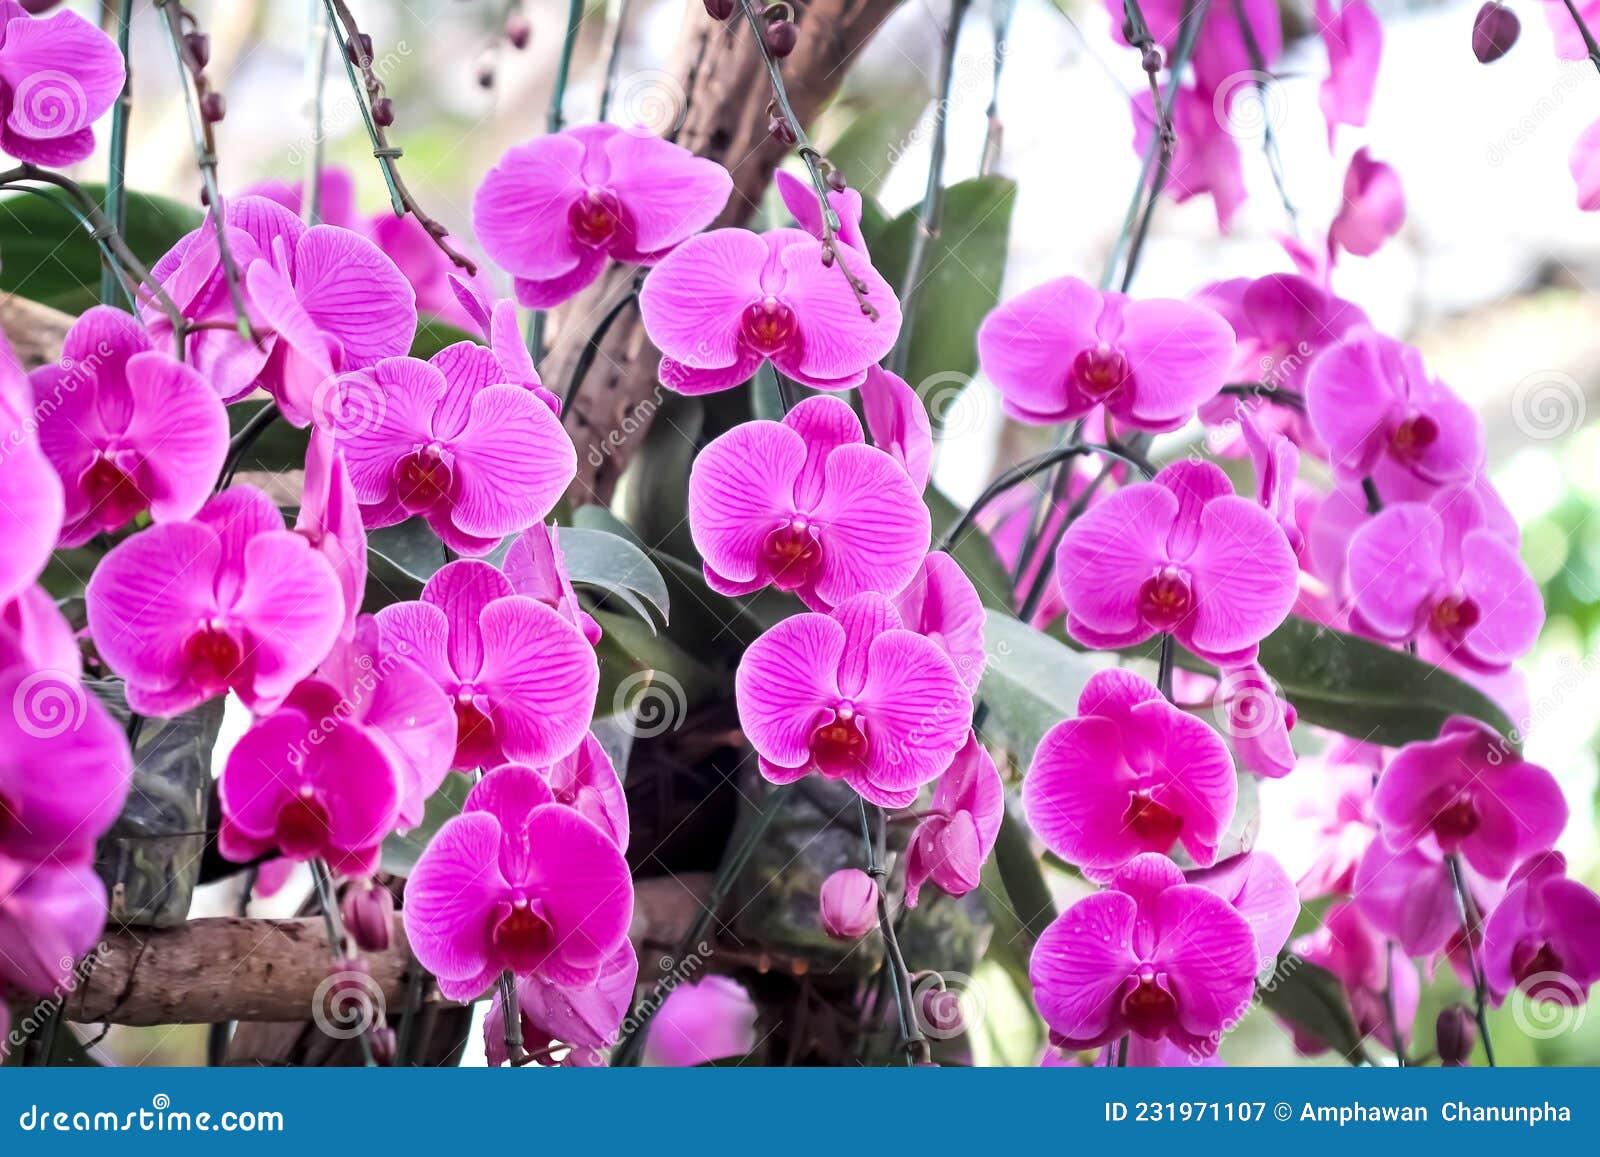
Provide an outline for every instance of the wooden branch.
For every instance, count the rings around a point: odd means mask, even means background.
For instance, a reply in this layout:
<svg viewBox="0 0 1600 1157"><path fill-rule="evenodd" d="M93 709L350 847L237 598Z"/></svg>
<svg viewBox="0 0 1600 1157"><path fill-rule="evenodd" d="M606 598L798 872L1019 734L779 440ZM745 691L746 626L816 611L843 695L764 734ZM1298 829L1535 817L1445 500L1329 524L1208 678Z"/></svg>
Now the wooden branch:
<svg viewBox="0 0 1600 1157"><path fill-rule="evenodd" d="M64 338L75 319L69 315L33 301L7 294L0 294L0 330L9 341L23 370L27 371L59 359Z"/></svg>
<svg viewBox="0 0 1600 1157"><path fill-rule="evenodd" d="M722 163L733 177L734 189L727 206L713 227L740 226L751 220L779 162L790 150L767 132L767 105L773 98L762 57L748 27L739 20L714 21L700 4L690 3L669 73L684 95L677 130L667 135L689 150ZM607 332L579 395L563 418L578 450L578 472L570 493L575 502L606 500L633 454L659 404L657 370L660 354L647 339L636 313ZM843 80L848 64L900 0L813 0L799 9L799 40L794 52L779 64L792 105L801 123L809 123ZM614 266L583 294L556 313L556 340L540 372L547 383L566 383L596 321L630 284L637 272L632 266Z"/></svg>
<svg viewBox="0 0 1600 1157"><path fill-rule="evenodd" d="M81 980L66 1002L65 1013L70 1022L143 1026L237 1021L298 1022L311 1019L318 989L328 976L330 957L321 917L273 920L249 918L202 918L172 929L110 928L100 947L80 969ZM710 885L706 874L689 874L675 878L654 878L636 882L635 917L629 934L640 951L659 953L661 944L676 944ZM405 998L405 976L411 960L399 919L389 951L365 955L375 992L381 992L387 1009L399 1010ZM655 965L647 955L642 973L648 976ZM729 955L729 965L743 958Z"/></svg>

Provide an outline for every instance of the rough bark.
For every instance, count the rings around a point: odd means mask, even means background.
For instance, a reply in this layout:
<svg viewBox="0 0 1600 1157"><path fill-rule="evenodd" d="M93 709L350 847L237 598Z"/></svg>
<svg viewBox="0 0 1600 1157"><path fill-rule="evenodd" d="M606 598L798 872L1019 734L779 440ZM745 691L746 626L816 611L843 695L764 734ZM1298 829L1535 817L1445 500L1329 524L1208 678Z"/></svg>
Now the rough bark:
<svg viewBox="0 0 1600 1157"><path fill-rule="evenodd" d="M721 162L733 176L734 192L714 227L743 225L751 219L776 167L789 150L766 131L772 94L761 55L747 24L739 13L725 23L712 20L700 4L689 3L669 74L683 95L675 141L697 154ZM636 309L627 309L609 329L564 421L578 449L578 472L570 493L575 502L607 500L655 412L659 353L647 339ZM802 124L809 124L842 82L849 62L897 4L899 0L814 0L797 8L800 37L794 52L779 64L792 105ZM575 363L602 315L628 291L638 271L632 266L611 267L591 288L557 313L554 344L541 372L553 389L567 390Z"/></svg>

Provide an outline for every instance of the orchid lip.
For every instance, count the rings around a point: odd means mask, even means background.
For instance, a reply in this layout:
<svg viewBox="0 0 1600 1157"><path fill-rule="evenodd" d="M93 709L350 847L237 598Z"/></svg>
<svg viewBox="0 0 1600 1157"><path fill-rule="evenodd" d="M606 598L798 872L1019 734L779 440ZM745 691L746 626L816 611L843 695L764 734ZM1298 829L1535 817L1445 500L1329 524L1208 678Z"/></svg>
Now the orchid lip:
<svg viewBox="0 0 1600 1157"><path fill-rule="evenodd" d="M1158 630L1170 630L1187 618L1194 608L1194 595L1188 574L1183 569L1169 565L1162 568L1143 583L1139 589L1137 600L1138 611L1144 622Z"/></svg>
<svg viewBox="0 0 1600 1157"><path fill-rule="evenodd" d="M798 332L798 320L793 308L779 298L769 295L747 306L741 314L739 336L750 349L766 358L785 350L791 345Z"/></svg>
<svg viewBox="0 0 1600 1157"><path fill-rule="evenodd" d="M568 222L577 240L589 247L602 246L616 236L621 227L621 204L615 193L606 188L598 187L587 190L582 197L573 203L568 213Z"/></svg>

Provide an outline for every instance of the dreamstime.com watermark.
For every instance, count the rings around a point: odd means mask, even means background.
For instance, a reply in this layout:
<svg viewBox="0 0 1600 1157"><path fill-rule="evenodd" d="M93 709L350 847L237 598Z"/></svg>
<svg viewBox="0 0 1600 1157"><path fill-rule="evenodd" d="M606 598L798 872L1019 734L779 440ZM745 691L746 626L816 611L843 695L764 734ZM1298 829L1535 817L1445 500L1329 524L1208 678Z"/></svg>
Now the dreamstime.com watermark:
<svg viewBox="0 0 1600 1157"><path fill-rule="evenodd" d="M208 1111L194 1112L172 1109L170 1096L157 1092L148 1105L126 1111L62 1109L32 1104L18 1115L18 1129L26 1133L161 1133L215 1132L227 1133L281 1133L287 1131L284 1113L273 1110L226 1110L216 1114Z"/></svg>
<svg viewBox="0 0 1600 1157"><path fill-rule="evenodd" d="M662 975L645 997L637 1002L628 1016L619 1026L621 1036L632 1036L660 1007L677 987L700 972L715 952L707 941L701 941L679 961L666 954L657 962Z"/></svg>

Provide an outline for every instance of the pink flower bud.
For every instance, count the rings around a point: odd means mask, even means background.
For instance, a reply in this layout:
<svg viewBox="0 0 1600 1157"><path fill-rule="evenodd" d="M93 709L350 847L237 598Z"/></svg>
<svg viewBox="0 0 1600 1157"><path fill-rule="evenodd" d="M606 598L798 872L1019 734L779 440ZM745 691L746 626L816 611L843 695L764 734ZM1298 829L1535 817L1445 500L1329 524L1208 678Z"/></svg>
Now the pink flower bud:
<svg viewBox="0 0 1600 1157"><path fill-rule="evenodd" d="M368 1038L374 1061L381 1066L389 1066L394 1063L397 1051L397 1036L394 1030L386 1025L378 1025L369 1031Z"/></svg>
<svg viewBox="0 0 1600 1157"><path fill-rule="evenodd" d="M768 50L774 58L782 59L790 55L796 46L798 37L796 26L790 20L778 19L768 23L764 31L764 37Z"/></svg>
<svg viewBox="0 0 1600 1157"><path fill-rule="evenodd" d="M1472 47L1474 54L1480 63L1488 64L1500 59L1515 45L1520 32L1520 22L1515 12L1493 0L1481 7L1475 18L1472 33Z"/></svg>
<svg viewBox="0 0 1600 1157"><path fill-rule="evenodd" d="M713 20L725 21L731 17L736 9L736 0L704 0L705 9Z"/></svg>
<svg viewBox="0 0 1600 1157"><path fill-rule="evenodd" d="M820 896L821 921L827 933L836 939L851 940L858 938L872 928L877 920L878 887L874 880L863 871L856 869L843 869L833 873L823 883Z"/></svg>
<svg viewBox="0 0 1600 1157"><path fill-rule="evenodd" d="M1470 1012L1462 1004L1454 1004L1441 1009L1436 1022L1436 1047L1442 1065L1449 1067L1463 1067L1467 1065L1476 1042L1476 1025Z"/></svg>
<svg viewBox="0 0 1600 1157"><path fill-rule="evenodd" d="M346 890L340 904L341 916L347 932L361 949L368 952L383 952L390 946L392 923L395 911L395 901L387 888L376 885L370 879L353 882Z"/></svg>

